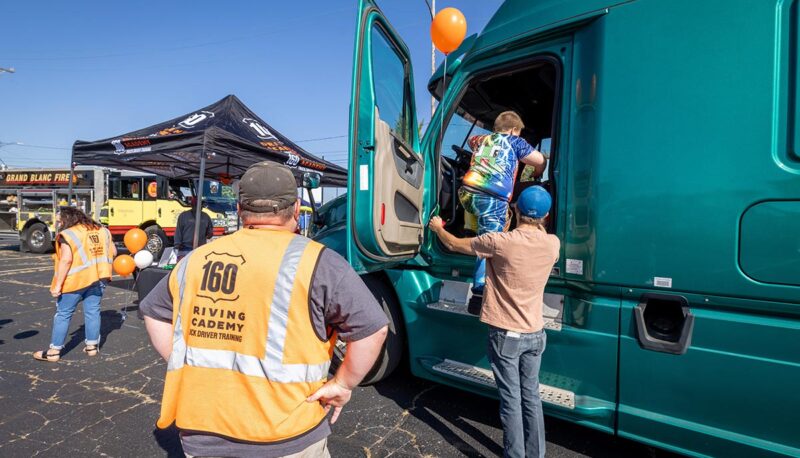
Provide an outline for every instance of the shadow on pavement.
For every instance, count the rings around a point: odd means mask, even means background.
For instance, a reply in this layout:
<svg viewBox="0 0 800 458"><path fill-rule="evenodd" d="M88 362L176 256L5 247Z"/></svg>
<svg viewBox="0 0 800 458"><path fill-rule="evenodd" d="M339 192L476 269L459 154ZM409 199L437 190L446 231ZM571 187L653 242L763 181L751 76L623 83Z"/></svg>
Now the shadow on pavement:
<svg viewBox="0 0 800 458"><path fill-rule="evenodd" d="M15 320L11 319L0 319L0 330L5 325L13 322ZM0 345L1 345L5 344L5 340L0 340Z"/></svg>
<svg viewBox="0 0 800 458"><path fill-rule="evenodd" d="M484 452L475 448L462 438L467 437L479 443L493 454L501 457L503 453L502 444L481 431L481 426L500 429L499 404L497 400L416 378L406 369L400 369L388 379L373 386L377 392L396 403L410 414L436 431L445 440L467 456L482 456ZM598 458L639 457L671 458L680 456L663 450L654 448L550 416L545 416L546 442L580 454ZM554 455L561 455L554 449Z"/></svg>
<svg viewBox="0 0 800 458"><path fill-rule="evenodd" d="M135 295L134 286L136 282L134 278L124 278L120 279L115 279L109 282L108 286L110 287L122 289L129 291L132 291Z"/></svg>
<svg viewBox="0 0 800 458"><path fill-rule="evenodd" d="M398 372L388 379L375 385L376 392L387 398L391 399L410 414L436 431L446 441L461 452L468 456L481 456L482 452L461 438L466 436L479 443L495 455L499 456L503 454L502 446L470 423L477 423L499 427L498 404L496 400L482 397L413 377L406 369L398 368Z"/></svg>
<svg viewBox="0 0 800 458"><path fill-rule="evenodd" d="M101 328L100 332L101 336L99 346L101 349L110 333L121 328L124 320L118 310L104 310L100 312L101 320ZM65 345L62 351L62 357L79 345L85 340L85 325L82 325L70 334L70 339Z"/></svg>
<svg viewBox="0 0 800 458"><path fill-rule="evenodd" d="M30 331L25 331L18 333L13 336L14 339L19 340L25 339L39 334L39 330L28 330Z"/></svg>
<svg viewBox="0 0 800 458"><path fill-rule="evenodd" d="M167 452L167 456L171 458L182 458L185 456L180 442L179 433L178 429L177 429L174 424L168 428L163 430L155 428L152 433L160 448Z"/></svg>

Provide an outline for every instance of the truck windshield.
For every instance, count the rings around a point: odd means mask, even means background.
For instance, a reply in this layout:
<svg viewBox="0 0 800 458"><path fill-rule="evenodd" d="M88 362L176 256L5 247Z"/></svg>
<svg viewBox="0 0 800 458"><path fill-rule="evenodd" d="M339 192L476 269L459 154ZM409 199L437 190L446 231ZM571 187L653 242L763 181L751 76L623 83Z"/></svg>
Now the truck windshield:
<svg viewBox="0 0 800 458"><path fill-rule="evenodd" d="M221 182L212 180L206 180L203 184L203 197L207 206L210 210L222 213L236 211L236 197L232 186L222 184Z"/></svg>
<svg viewBox="0 0 800 458"><path fill-rule="evenodd" d="M490 133L490 131L484 128L480 122L476 122L466 113L454 113L448 125L443 138L444 140L443 145L447 145L442 150L442 155L452 159L456 159L456 152L448 145L456 145L465 149L468 138L473 135L481 135Z"/></svg>

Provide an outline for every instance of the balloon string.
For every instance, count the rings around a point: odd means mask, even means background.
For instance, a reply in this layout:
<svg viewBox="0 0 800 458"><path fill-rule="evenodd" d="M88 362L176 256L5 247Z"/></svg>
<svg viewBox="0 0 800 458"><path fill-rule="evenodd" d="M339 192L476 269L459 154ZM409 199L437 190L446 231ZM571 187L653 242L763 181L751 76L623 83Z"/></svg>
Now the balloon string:
<svg viewBox="0 0 800 458"><path fill-rule="evenodd" d="M130 288L127 293L127 298L124 306L120 310L119 314L123 323L126 321L127 317L128 308L133 302L133 293L136 289L137 282L141 272L140 270L139 275L134 276L134 280Z"/></svg>
<svg viewBox="0 0 800 458"><path fill-rule="evenodd" d="M443 104L446 90L447 60L447 54L446 52L443 65L442 94L440 102ZM443 131L444 113L440 111L440 152L444 145Z"/></svg>

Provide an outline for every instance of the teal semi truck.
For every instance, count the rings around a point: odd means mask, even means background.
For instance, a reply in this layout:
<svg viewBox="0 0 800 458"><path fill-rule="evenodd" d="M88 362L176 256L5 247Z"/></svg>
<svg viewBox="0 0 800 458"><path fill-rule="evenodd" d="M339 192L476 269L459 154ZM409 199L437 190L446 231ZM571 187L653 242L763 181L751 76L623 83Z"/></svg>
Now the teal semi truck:
<svg viewBox="0 0 800 458"><path fill-rule="evenodd" d="M324 206L317 238L345 255L374 290L392 321L390 338L368 381L385 378L405 357L415 376L489 396L496 394L485 352L486 326L465 312L474 258L446 251L425 227L432 214L442 215L451 231L465 236L463 210L455 197L470 156L466 138L491 128L494 117L504 110L516 110L527 124L522 136L550 155L544 175L521 172L517 188L541 183L555 198L547 229L562 239L562 253L550 277L545 301L548 341L541 372L542 394L547 414L621 436L693 456L800 456L800 61L798 52L799 0L506 0L480 34L470 37L448 59L446 79L441 68L427 86L441 102L424 136L418 133L410 55L402 40L372 0L361 0L357 26L350 120L349 190L346 196Z"/></svg>

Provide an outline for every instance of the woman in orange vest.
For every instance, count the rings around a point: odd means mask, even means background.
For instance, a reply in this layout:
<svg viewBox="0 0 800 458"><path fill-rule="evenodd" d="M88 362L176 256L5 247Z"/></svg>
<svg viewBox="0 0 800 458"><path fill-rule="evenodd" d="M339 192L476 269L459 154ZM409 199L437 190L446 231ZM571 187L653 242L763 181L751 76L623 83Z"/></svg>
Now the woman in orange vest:
<svg viewBox="0 0 800 458"><path fill-rule="evenodd" d="M111 235L107 229L94 221L77 208L65 207L60 209L58 217L59 232L55 242L55 270L50 290L52 296L57 299L57 309L54 319L51 341L48 349L36 352L32 355L37 361L58 362L66 338L70 322L79 302L83 301L85 332L85 345L84 352L89 356L97 356L100 337L100 304L106 283L112 277L112 264L116 251Z"/></svg>

